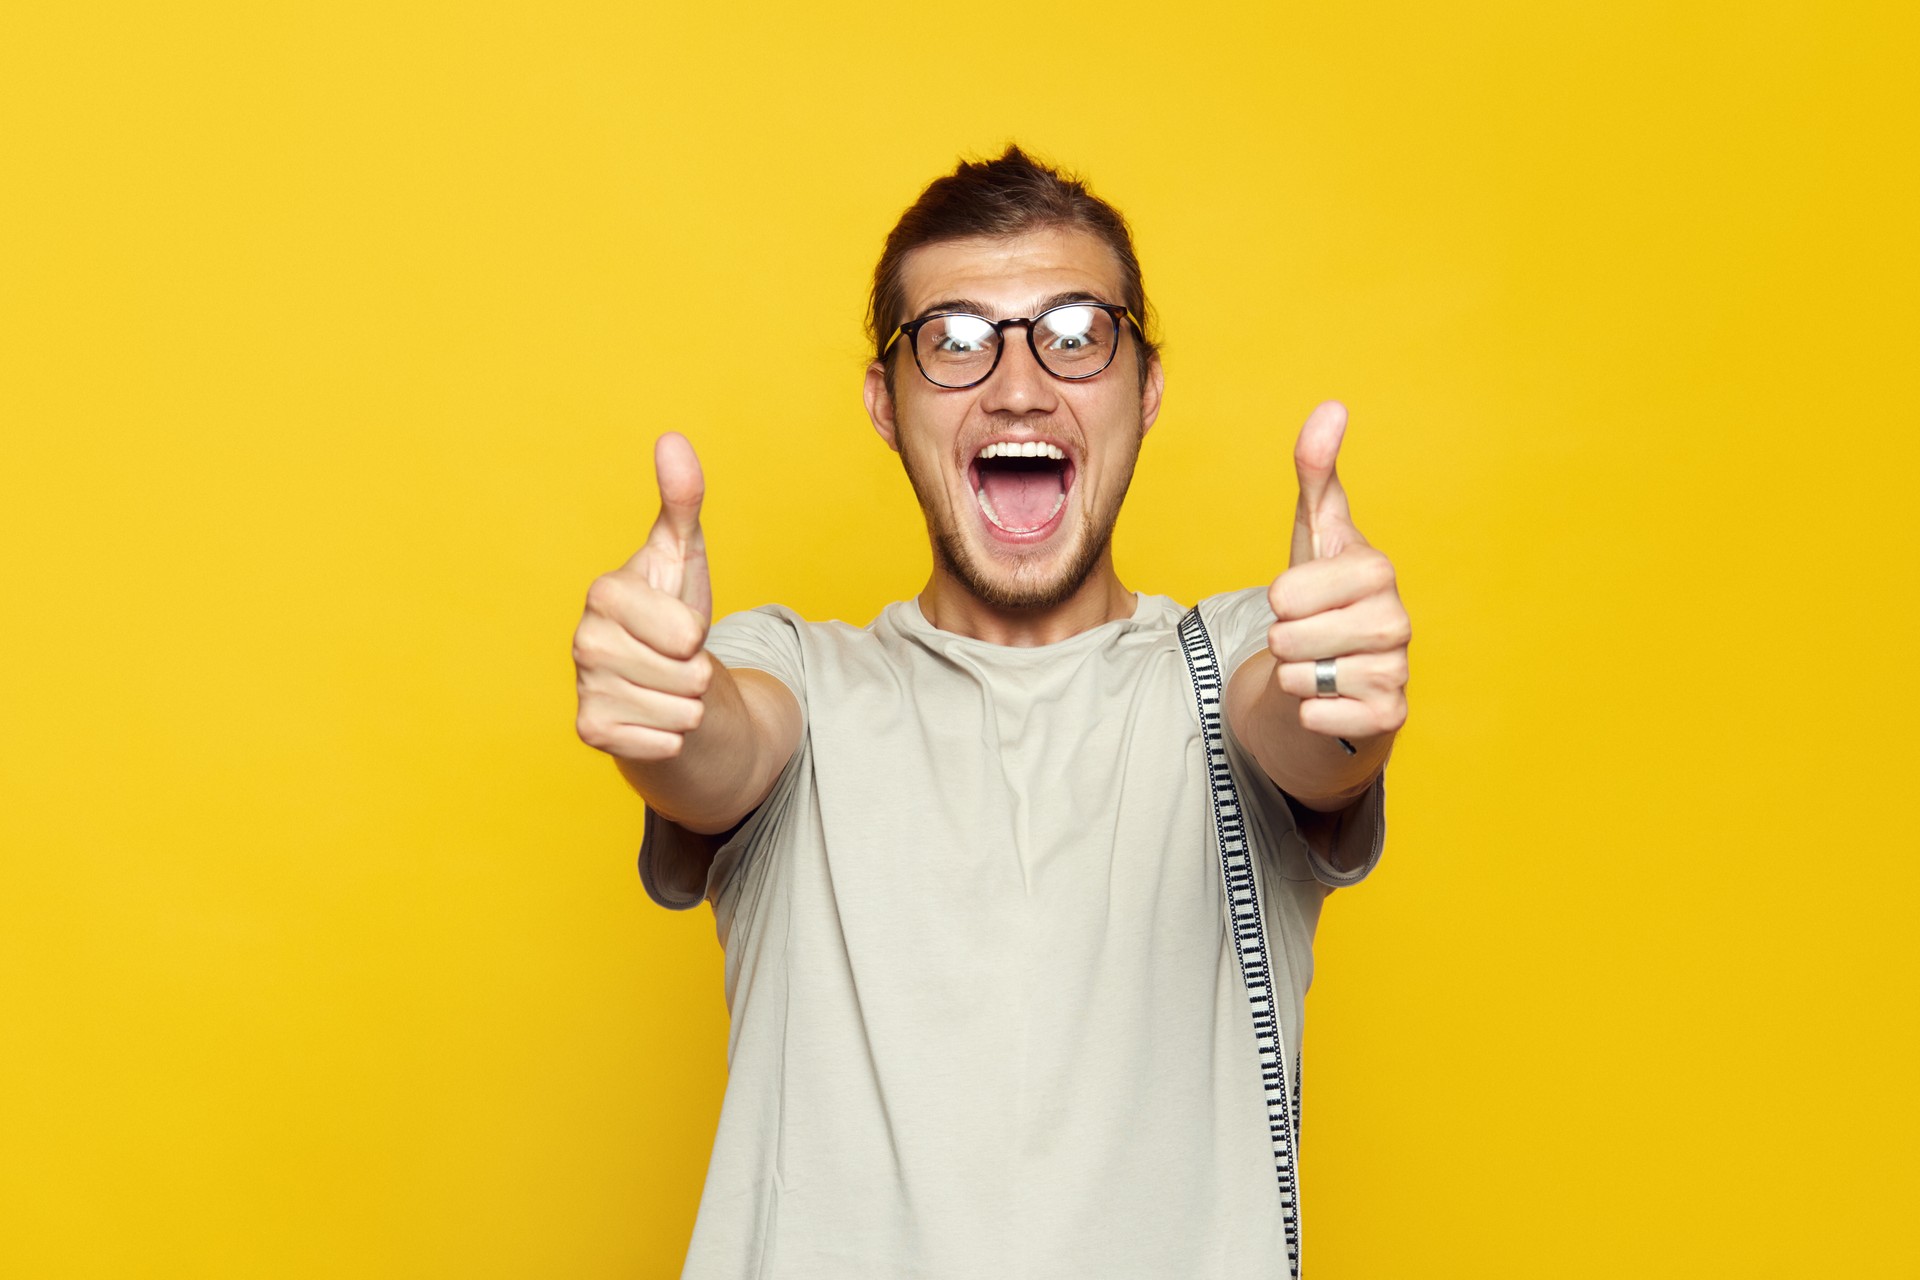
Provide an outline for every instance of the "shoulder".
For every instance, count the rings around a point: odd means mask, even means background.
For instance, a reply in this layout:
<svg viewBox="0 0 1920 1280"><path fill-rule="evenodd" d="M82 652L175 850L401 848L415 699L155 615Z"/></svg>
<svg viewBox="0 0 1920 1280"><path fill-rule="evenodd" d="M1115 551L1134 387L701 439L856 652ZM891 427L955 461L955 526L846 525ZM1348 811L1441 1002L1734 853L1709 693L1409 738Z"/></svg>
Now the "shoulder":
<svg viewBox="0 0 1920 1280"><path fill-rule="evenodd" d="M828 677L876 662L884 663L888 652L913 639L911 624L904 614L912 609L911 603L897 603L887 606L874 621L863 627L836 620L812 621L785 605L770 604L726 615L714 623L708 634L708 648L727 666L762 670L779 678L797 692L812 678Z"/></svg>
<svg viewBox="0 0 1920 1280"><path fill-rule="evenodd" d="M1268 631L1275 620L1268 598L1268 586L1258 585L1211 596L1200 601L1198 607L1202 620L1211 636L1223 669L1229 674L1248 658L1265 649Z"/></svg>
<svg viewBox="0 0 1920 1280"><path fill-rule="evenodd" d="M712 624L710 635L733 636L789 637L804 642L857 642L863 638L876 638L909 632L908 612L917 617L911 602L897 602L887 605L874 620L862 627L838 620L812 621L786 605L770 603L724 615Z"/></svg>
<svg viewBox="0 0 1920 1280"><path fill-rule="evenodd" d="M772 636L796 633L812 625L789 607L777 604L767 604L725 615L712 624L710 636Z"/></svg>
<svg viewBox="0 0 1920 1280"><path fill-rule="evenodd" d="M779 605L767 605L721 617L709 630L705 647L727 667L758 670L775 676L797 694L804 686L805 660L801 634L807 623L795 611Z"/></svg>
<svg viewBox="0 0 1920 1280"><path fill-rule="evenodd" d="M1263 627L1271 623L1274 617L1268 597L1268 585L1262 584L1211 595L1200 600L1197 607L1210 630L1227 626L1244 626L1252 622Z"/></svg>

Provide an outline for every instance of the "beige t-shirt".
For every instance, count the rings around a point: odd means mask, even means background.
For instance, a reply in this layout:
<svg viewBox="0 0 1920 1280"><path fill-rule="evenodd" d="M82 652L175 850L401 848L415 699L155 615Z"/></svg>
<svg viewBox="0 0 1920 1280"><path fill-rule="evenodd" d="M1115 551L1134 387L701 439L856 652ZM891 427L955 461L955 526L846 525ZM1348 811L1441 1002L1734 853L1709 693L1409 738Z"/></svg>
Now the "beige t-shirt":
<svg viewBox="0 0 1920 1280"><path fill-rule="evenodd" d="M806 716L801 744L768 799L718 852L707 885L723 947L731 1022L728 1087L684 1276L694 1280L1048 1280L1285 1275L1285 1243L1251 1020L1230 942L1194 696L1175 632L1183 609L1169 598L1141 596L1135 615L1037 649L998 646L934 629L913 601L891 604L869 627L809 623L779 606L731 616L712 628L708 646L726 665L767 671L792 689ZM1305 846L1284 797L1228 734L1254 847L1289 1066L1296 1072L1314 929L1329 887L1358 882L1377 861L1384 835L1383 790L1377 784L1341 830L1340 873ZM1263 647L1271 616L1261 587L1205 600L1201 611L1226 671ZM651 895L678 908L649 874L650 845L671 830L650 820L640 862Z"/></svg>

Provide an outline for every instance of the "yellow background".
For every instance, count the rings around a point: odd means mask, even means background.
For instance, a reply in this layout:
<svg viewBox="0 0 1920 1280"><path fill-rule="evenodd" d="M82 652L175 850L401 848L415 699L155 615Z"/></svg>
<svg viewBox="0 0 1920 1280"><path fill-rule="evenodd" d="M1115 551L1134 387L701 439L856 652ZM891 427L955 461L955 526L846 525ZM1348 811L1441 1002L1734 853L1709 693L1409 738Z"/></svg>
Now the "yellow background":
<svg viewBox="0 0 1920 1280"><path fill-rule="evenodd" d="M1330 904L1307 1040L1306 1253L1315 1276L1911 1275L1916 844L1911 828L1916 185L1913 33L1903 6L1474 3L1174 9L1170 6L128 5L23 7L0 43L0 778L0 1274L27 1276L653 1276L674 1274L692 1222L723 1082L725 1021L711 915L653 908L633 873L639 806L574 732L568 641L587 582L636 546L653 514L650 439L673 427L700 447L719 602L859 620L919 585L927 557L906 484L859 411L864 287L890 220L939 171L1013 138L1084 172L1132 217L1167 341L1168 394L1116 545L1128 585L1186 598L1268 579L1284 564L1294 430L1321 397L1353 408L1343 470L1361 528L1396 558L1416 627L1413 720L1393 764L1389 858L1374 881Z"/></svg>

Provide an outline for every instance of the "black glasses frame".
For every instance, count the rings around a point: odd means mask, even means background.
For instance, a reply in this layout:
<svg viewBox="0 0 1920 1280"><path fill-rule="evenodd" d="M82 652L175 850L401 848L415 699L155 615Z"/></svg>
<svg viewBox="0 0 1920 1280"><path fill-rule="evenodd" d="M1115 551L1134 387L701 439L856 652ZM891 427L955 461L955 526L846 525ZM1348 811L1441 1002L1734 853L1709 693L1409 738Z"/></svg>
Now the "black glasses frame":
<svg viewBox="0 0 1920 1280"><path fill-rule="evenodd" d="M900 337L905 336L917 369L928 382L943 389L967 389L985 382L996 370L1006 350L1005 329L1018 325L1025 326L1027 341L1037 365L1050 375L1061 380L1080 381L1095 377L1110 367L1119 350L1120 342L1115 342L1106 362L1100 368L1084 374L1061 374L1052 369L1041 355L1034 339L1035 326L1053 312L1073 307L1091 307L1107 312L1115 322L1117 332L1122 329L1122 319L1138 333L1138 323L1124 305L1085 300L1059 304L1032 317L1012 317L998 321L964 312L940 312L907 322L898 327L880 357L883 364ZM946 384L935 379L921 362L917 346L917 334L931 320L968 315L987 324L996 332L997 342L992 363L980 377L964 384Z"/></svg>

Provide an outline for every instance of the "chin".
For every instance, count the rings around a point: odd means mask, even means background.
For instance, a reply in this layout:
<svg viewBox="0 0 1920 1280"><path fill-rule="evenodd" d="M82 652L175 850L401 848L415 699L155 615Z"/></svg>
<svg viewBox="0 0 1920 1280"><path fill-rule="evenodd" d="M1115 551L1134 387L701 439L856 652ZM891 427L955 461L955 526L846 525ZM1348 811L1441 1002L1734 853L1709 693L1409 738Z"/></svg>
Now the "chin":
<svg viewBox="0 0 1920 1280"><path fill-rule="evenodd" d="M940 567L976 598L992 608L1013 611L1044 611L1065 604L1083 587L1100 562L1108 546L1109 536L1094 536L1083 528L1069 545L1052 555L1028 555L1006 558L980 554L952 529L933 530L933 552Z"/></svg>
<svg viewBox="0 0 1920 1280"><path fill-rule="evenodd" d="M1104 560L1131 475L1131 464L1110 507L1094 513L1068 497L1073 485L1073 468L1063 468L1062 500L1047 528L1009 532L987 513L977 499L978 472L971 466L957 496L945 485L938 469L917 470L903 449L900 459L925 518L936 569L989 608L1011 612L1044 612L1073 600Z"/></svg>

